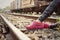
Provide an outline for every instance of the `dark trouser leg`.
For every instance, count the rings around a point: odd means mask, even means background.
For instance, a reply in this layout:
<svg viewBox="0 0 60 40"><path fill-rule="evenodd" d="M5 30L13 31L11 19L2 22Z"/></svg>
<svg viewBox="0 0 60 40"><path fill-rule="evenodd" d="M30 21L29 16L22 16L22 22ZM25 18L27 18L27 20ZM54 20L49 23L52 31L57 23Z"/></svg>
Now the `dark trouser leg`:
<svg viewBox="0 0 60 40"><path fill-rule="evenodd" d="M60 0L53 0L50 5L46 8L41 17L39 17L40 22L41 21L44 21L45 19L51 15L52 15L53 12L57 6L60 2Z"/></svg>
<svg viewBox="0 0 60 40"><path fill-rule="evenodd" d="M58 28L58 23L56 23L52 25L51 24L49 28L52 29L56 28L57 26Z"/></svg>

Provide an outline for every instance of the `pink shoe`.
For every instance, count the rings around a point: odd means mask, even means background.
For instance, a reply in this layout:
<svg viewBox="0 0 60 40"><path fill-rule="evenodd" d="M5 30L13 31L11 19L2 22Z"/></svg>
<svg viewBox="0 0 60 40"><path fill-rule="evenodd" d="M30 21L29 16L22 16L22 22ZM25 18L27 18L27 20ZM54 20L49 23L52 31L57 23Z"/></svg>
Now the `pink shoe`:
<svg viewBox="0 0 60 40"><path fill-rule="evenodd" d="M44 24L44 28L49 28L51 24L52 23L46 22Z"/></svg>
<svg viewBox="0 0 60 40"><path fill-rule="evenodd" d="M31 22L33 23L25 27L29 30L34 30L39 29L48 28L49 26L50 25L40 22L34 20L35 21Z"/></svg>

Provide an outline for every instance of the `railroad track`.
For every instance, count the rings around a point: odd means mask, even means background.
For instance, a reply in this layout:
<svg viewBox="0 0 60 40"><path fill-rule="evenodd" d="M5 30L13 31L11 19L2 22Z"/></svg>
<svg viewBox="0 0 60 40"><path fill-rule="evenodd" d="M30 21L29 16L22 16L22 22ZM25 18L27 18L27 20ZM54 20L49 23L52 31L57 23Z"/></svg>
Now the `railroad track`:
<svg viewBox="0 0 60 40"><path fill-rule="evenodd" d="M3 16L10 22L15 26L13 27L15 27L20 31L21 31L26 35L32 40L60 40L60 34L59 36L60 32L58 31L57 31L50 29L45 29L33 30L26 30L25 26L30 24L33 20L35 20L40 16L36 16L26 15L21 14L23 15L19 14L4 14ZM55 23L57 20L57 18L47 18L49 19L45 20L46 21L53 23ZM12 27L11 27L12 29L14 28ZM8 23L7 22L7 24L8 24ZM26 38L26 40L27 40L27 39Z"/></svg>

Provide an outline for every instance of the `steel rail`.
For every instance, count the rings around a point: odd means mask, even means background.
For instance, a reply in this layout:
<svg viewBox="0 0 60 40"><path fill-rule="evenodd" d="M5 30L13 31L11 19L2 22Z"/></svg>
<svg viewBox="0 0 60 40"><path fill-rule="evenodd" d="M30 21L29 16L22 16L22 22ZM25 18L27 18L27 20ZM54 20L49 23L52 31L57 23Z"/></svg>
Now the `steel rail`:
<svg viewBox="0 0 60 40"><path fill-rule="evenodd" d="M42 15L33 15L21 14L17 14L16 14L11 13L7 15L11 15L20 16L25 17L36 18L36 19L40 17ZM55 20L59 18L53 17L48 17L47 19Z"/></svg>
<svg viewBox="0 0 60 40"><path fill-rule="evenodd" d="M15 34L13 35L17 37L14 39L19 40L30 40L32 39L28 38L28 36L23 33L11 23L2 15L1 16L1 17L5 23L6 24L7 24L10 29L13 33L12 35Z"/></svg>
<svg viewBox="0 0 60 40"><path fill-rule="evenodd" d="M10 15L22 17L30 18L35 20L39 18L41 15L32 15L24 14L20 14L16 13L16 14L11 13L6 15ZM53 23L57 22L58 17L56 17L50 16L52 17L48 17L45 21L53 22Z"/></svg>

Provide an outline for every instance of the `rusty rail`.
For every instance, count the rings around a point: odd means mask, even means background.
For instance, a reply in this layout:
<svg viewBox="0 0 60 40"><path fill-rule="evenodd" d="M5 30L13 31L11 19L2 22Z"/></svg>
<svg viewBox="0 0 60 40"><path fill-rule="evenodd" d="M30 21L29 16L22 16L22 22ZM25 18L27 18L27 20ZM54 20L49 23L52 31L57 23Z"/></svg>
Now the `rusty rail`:
<svg viewBox="0 0 60 40"><path fill-rule="evenodd" d="M32 40L29 38L23 33L12 24L2 15L1 14L1 19L2 17L4 24L5 22L6 26L7 24L13 34L11 35L14 35L15 38L13 39L18 40Z"/></svg>
<svg viewBox="0 0 60 40"><path fill-rule="evenodd" d="M24 14L14 13L16 14L11 13L7 15L13 15L17 16L28 17L34 18L38 18L42 15L30 15ZM47 19L55 20L59 18L53 17L48 17Z"/></svg>
<svg viewBox="0 0 60 40"><path fill-rule="evenodd" d="M9 15L19 16L23 17L32 18L36 20L37 19L42 15L32 15L22 14L14 13L16 14L10 13L10 14L6 14ZM57 19L59 18L55 17L49 17L44 21L46 21L55 22L53 23L57 22Z"/></svg>

